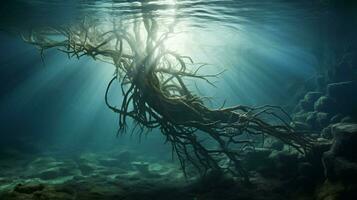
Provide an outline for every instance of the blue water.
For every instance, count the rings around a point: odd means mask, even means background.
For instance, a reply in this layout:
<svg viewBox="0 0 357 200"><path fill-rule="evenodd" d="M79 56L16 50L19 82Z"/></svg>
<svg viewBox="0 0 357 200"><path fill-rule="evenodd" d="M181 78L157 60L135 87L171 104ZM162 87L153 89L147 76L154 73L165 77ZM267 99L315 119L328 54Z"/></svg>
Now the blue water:
<svg viewBox="0 0 357 200"><path fill-rule="evenodd" d="M66 58L61 52L50 50L45 53L44 62L42 62L39 52L32 46L24 43L16 32L42 26L57 26L73 23L88 15L93 16L99 20L105 20L109 18L131 20L139 17L144 13L150 13L164 24L173 20L177 20L176 33L171 41L171 48L183 55L190 55L196 62L209 64L205 72L212 73L227 69L216 81L216 88L203 84L200 91L202 95L213 97L212 107L220 105L226 100L226 106L238 104L257 105L271 104L284 106L289 109L293 108L302 86L313 85L310 80L317 74L320 63L316 56L316 49L320 47L319 40L319 25L323 9L308 1L294 2L277 0L268 2L254 1L155 1L145 4L133 1L18 1L6 3L2 10L1 28L5 30L1 35L1 93L0 104L1 134L4 142L21 139L20 143L30 140L43 141L41 149L53 148L64 150L80 148L112 148L117 145L125 145L129 139L131 145L137 145L137 139L116 138L117 116L106 108L103 97L107 82L114 71L112 66L86 58L79 60ZM157 131L148 135L157 139L144 140L147 144L146 149L151 149L151 142L160 144L163 139Z"/></svg>
<svg viewBox="0 0 357 200"><path fill-rule="evenodd" d="M1 2L0 11L0 199L8 200L27 199L85 199L123 199L130 200L155 199L194 200L257 199L345 199L356 190L355 177L348 174L357 174L355 158L349 158L353 153L343 150L344 145L352 152L356 137L352 136L357 129L357 118L355 97L357 78L357 2L348 0L149 0L11 0ZM168 39L159 47L191 58L197 64L207 64L199 73L210 75L222 72L218 77L210 78L214 86L204 81L184 79L186 86L200 97L206 97L204 103L209 108L230 107L238 104L254 107L269 104L279 106L292 116L295 123L284 123L282 129L270 126L280 117L275 115L265 118L253 111L223 115L221 111L212 112L205 108L197 110L204 111L197 121L212 124L212 129L192 121L187 125L163 122L160 126L166 126L162 133L159 128L147 130L142 135L130 131L136 126L132 120L128 120L128 131L118 134L118 116L105 105L105 91L115 72L114 65L86 56L68 59L66 54L54 48L41 53L37 47L24 41L21 35L26 37L33 31L74 27L95 21L104 30L111 30L114 21L128 27L145 18L156 19L158 34L170 32ZM109 95L110 102L119 107L123 99L119 82L114 82ZM241 119L256 120L251 127L258 135L236 135L242 131L230 123L246 126ZM181 144L177 155L163 133L173 136L177 133L166 131L173 127L180 133L185 133L174 144ZM179 113L174 109L158 112L156 102L145 101L162 118ZM179 150L185 151L185 161L192 164L184 172ZM231 133L246 142L237 144L227 139ZM260 135L260 129L265 129L268 134L277 136L280 140ZM181 102L188 102L186 95L178 105L188 110ZM142 25L138 35L145 36L145 31ZM338 185L330 180L335 172ZM207 132L188 132L196 128ZM194 70L193 65L187 64L188 71ZM330 149L331 144L338 139L337 145ZM62 39L51 34L50 39ZM305 156L297 150L307 150ZM220 115L223 119L212 123ZM181 115L192 118L187 112ZM280 119L289 120L286 114ZM196 150L202 144L203 151ZM293 149L291 141L298 147ZM182 116L172 116L180 120ZM195 100L191 105L198 106Z"/></svg>

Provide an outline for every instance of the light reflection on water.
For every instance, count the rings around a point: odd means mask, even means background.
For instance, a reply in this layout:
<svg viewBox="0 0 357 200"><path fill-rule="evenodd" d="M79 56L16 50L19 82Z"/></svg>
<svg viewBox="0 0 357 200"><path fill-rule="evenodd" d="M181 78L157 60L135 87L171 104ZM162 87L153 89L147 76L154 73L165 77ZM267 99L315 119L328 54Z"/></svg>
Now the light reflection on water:
<svg viewBox="0 0 357 200"><path fill-rule="evenodd" d="M129 23L134 20L143 16L150 16L157 19L162 30L167 30L170 25L175 23L173 36L166 42L168 48L181 54L191 56L196 62L211 64L204 73L216 73L224 69L228 69L217 84L217 88L223 88L212 96L219 97L224 96L228 99L232 99L231 104L240 103L254 104L271 103L279 104L286 103L282 99L287 93L291 85L309 78L309 74L313 74L317 64L313 52L316 47L316 32L321 10L316 9L312 1L286 1L282 0L264 1L240 0L159 0L150 1L146 0L138 1L111 0L93 1L84 0L70 1L51 1L37 0L31 1L17 0L5 5L1 24L10 30L12 27L29 29L39 26L53 26L70 24L89 16L105 23L121 19ZM202 92L212 94L212 88L203 87Z"/></svg>
<svg viewBox="0 0 357 200"><path fill-rule="evenodd" d="M119 19L123 19L129 22L144 15L151 15L160 21L162 30L175 20L177 23L174 28L175 35L166 42L168 48L181 54L190 56L197 62L210 64L203 72L211 74L226 69L228 70L218 79L214 88L203 83L199 85L202 95L210 96L215 99L212 106L220 105L227 99L227 106L239 103L253 105L271 104L286 105L296 91L288 89L297 83L300 85L313 74L318 64L313 53L317 46L316 41L320 11L307 1L287 1L281 0L263 1L241 0L197 0L126 1L116 0L88 1L74 1L16 0L6 4L0 8L0 28L4 30L26 30L35 27L65 25L81 20L86 15L103 21ZM35 130L45 132L63 139L67 135L69 140L73 140L73 135L78 134L78 141L90 137L89 132L95 135L93 141L98 141L98 132L108 131L108 136L111 140L116 128L116 116L105 107L103 99L106 83L110 79L112 71L109 66L87 59L85 63L74 60L64 62L65 56L61 52L51 51L46 56L48 70L41 68L41 73L34 77L27 77L25 81L18 83L20 90L14 90L7 102L21 98L34 88L44 88L50 91L56 82L61 82L58 87L63 87L61 99L53 98L56 106L48 105L48 109L56 108L52 116L46 116L46 124L42 130ZM43 101L48 94L38 94L33 101L26 99L29 104ZM11 112L13 107L3 103L0 111ZM64 72L58 73L55 69L59 64ZM39 56L37 62L32 64L42 67ZM74 68L85 73L73 73ZM38 128L44 122L40 121L37 124ZM48 74L52 75L51 80L45 81L49 79ZM19 109L17 105L12 106ZM69 104L71 109L67 110ZM67 87L64 82L68 83Z"/></svg>
<svg viewBox="0 0 357 200"><path fill-rule="evenodd" d="M17 16L12 13L16 13L20 19L23 14L34 20L32 25L36 25L36 20L47 20L51 24L51 20L58 21L62 18L71 20L80 19L86 15L96 15L99 19L103 16L109 15L129 19L140 17L144 14L149 14L159 18L169 18L174 17L184 21L190 22L190 26L206 27L207 23L218 22L227 26L238 28L241 24L264 23L277 23L286 21L295 22L314 19L321 14L311 1L286 1L280 0L266 1L244 0L149 0L134 1L120 0L103 0L99 1L91 0L78 0L74 1L64 0L54 0L50 1L38 0L26 1L28 0L15 0L8 3L3 6L4 16L9 15L14 19ZM20 20L16 22L20 23Z"/></svg>

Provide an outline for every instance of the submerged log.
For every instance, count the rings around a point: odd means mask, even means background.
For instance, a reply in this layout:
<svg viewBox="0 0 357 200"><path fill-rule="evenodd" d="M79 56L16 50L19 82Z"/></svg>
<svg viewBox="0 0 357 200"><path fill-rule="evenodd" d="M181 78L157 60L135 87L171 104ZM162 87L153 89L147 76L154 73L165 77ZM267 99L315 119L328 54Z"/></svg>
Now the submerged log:
<svg viewBox="0 0 357 200"><path fill-rule="evenodd" d="M255 141L250 140L248 136L265 135L275 137L303 153L311 147L312 141L294 129L290 124L291 120L288 114L279 107L267 105L255 108L241 105L230 107L213 109L204 104L204 98L197 95L188 88L184 78L190 78L196 80L202 80L212 85L209 78L216 77L221 73L210 75L201 75L197 73L204 65L198 66L195 70L186 68L186 60L193 64L191 57L181 56L166 49L163 44L171 32L167 32L158 37L158 25L154 18L144 17L141 22L138 18L131 27L120 23L114 23L111 30L105 29L94 21L85 21L80 24L66 27L56 27L36 30L23 37L25 41L38 47L42 54L45 49L57 48L67 54L69 58L76 57L89 56L96 60L112 63L115 68L115 73L106 90L105 99L107 106L119 115L119 132L125 132L127 127L127 117L132 118L138 127L140 134L157 127L172 146L172 150L177 156L185 174L188 165L193 166L202 176L211 170L221 170L242 177L247 181L250 177L241 164L241 154L246 146L255 147ZM116 79L120 82L123 99L119 107L112 105L109 101L108 94ZM210 145L203 141L197 132L203 132L216 145ZM146 33L146 44L141 38L139 27L143 27ZM221 160L228 160L228 165L222 165Z"/></svg>

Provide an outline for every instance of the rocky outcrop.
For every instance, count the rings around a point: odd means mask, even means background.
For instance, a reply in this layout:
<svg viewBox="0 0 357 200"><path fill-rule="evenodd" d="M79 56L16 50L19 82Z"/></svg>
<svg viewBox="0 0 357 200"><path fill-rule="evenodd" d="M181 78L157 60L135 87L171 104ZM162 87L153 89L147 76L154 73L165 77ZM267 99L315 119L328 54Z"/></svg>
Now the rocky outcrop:
<svg viewBox="0 0 357 200"><path fill-rule="evenodd" d="M298 109L293 118L296 123L301 123L306 124L308 129L314 131L320 131L332 124L343 122L346 123L355 123L357 119L357 81L349 81L347 82L341 82L328 84L326 88L326 94L319 92L308 92L304 97L299 103Z"/></svg>
<svg viewBox="0 0 357 200"><path fill-rule="evenodd" d="M337 107L337 102L333 99L329 97L325 96L321 96L314 104L314 110L320 112L329 113L333 114L334 113L338 110Z"/></svg>
<svg viewBox="0 0 357 200"><path fill-rule="evenodd" d="M333 144L330 150L324 153L322 160L324 165L326 178L331 181L340 181L349 183L354 182L357 178L357 158L356 154L357 146L357 124L338 123L332 126L332 133L334 137Z"/></svg>
<svg viewBox="0 0 357 200"><path fill-rule="evenodd" d="M309 92L304 96L304 100L303 98L299 103L300 106L302 110L307 111L313 111L314 109L314 102L323 95L322 94L321 92Z"/></svg>
<svg viewBox="0 0 357 200"><path fill-rule="evenodd" d="M331 98L335 99L336 102L339 102L341 111L346 114L356 114L357 109L356 111L357 105L356 106L357 98L357 94L356 96L357 90L357 81L347 81L349 82L344 82L334 83L328 84L327 89L327 95Z"/></svg>

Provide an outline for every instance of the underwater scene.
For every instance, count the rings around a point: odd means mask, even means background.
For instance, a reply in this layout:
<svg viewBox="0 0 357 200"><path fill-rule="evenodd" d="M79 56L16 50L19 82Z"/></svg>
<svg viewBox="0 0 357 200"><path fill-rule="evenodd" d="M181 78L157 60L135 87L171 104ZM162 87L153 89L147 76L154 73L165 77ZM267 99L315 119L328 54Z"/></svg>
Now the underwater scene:
<svg viewBox="0 0 357 200"><path fill-rule="evenodd" d="M108 0L4 0L0 7L0 200L288 200L357 200L357 1L348 0Z"/></svg>

